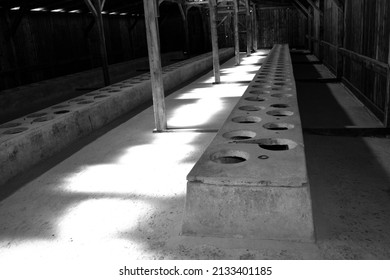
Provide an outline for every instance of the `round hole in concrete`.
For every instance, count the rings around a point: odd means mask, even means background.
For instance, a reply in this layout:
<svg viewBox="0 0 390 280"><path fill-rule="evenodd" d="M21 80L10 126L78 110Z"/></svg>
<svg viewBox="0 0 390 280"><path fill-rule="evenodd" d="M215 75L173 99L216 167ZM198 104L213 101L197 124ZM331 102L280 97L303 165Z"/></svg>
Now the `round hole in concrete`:
<svg viewBox="0 0 390 280"><path fill-rule="evenodd" d="M263 127L269 130L277 130L275 131L283 130L287 130L295 128L293 124L283 123L268 123L263 126Z"/></svg>
<svg viewBox="0 0 390 280"><path fill-rule="evenodd" d="M243 106L239 107L239 110L246 111L259 111L263 109L264 109L264 107L256 106L248 105Z"/></svg>
<svg viewBox="0 0 390 280"><path fill-rule="evenodd" d="M281 82L274 82L274 85L279 86L283 86L287 85L287 83Z"/></svg>
<svg viewBox="0 0 390 280"><path fill-rule="evenodd" d="M292 94L280 93L276 93L278 94L274 94L270 95L273 97L280 98L288 98L293 96Z"/></svg>
<svg viewBox="0 0 390 280"><path fill-rule="evenodd" d="M256 136L256 133L252 131L246 130L237 130L235 131L228 132L224 134L223 133L223 137L228 139L235 140L244 140L251 139Z"/></svg>
<svg viewBox="0 0 390 280"><path fill-rule="evenodd" d="M90 101L86 100L84 101L79 102L76 104L89 104L94 103L94 101Z"/></svg>
<svg viewBox="0 0 390 280"><path fill-rule="evenodd" d="M25 127L15 127L17 128L12 128L3 132L3 134L15 134L20 133L29 129Z"/></svg>
<svg viewBox="0 0 390 280"><path fill-rule="evenodd" d="M52 116L45 116L37 118L32 121L33 123L42 122L48 121L54 119L54 117Z"/></svg>
<svg viewBox="0 0 390 280"><path fill-rule="evenodd" d="M35 118L44 116L48 113L34 113L29 115L25 118Z"/></svg>
<svg viewBox="0 0 390 280"><path fill-rule="evenodd" d="M248 124L261 122L261 118L260 118L256 116L240 116L232 119L233 122L240 123L246 123Z"/></svg>
<svg viewBox="0 0 390 280"><path fill-rule="evenodd" d="M108 97L108 95L97 95L99 96L95 96L94 99L98 99Z"/></svg>
<svg viewBox="0 0 390 280"><path fill-rule="evenodd" d="M258 140L259 146L260 147L267 150L276 151L284 151L294 149L296 146L297 148L297 143L291 140L287 139L272 138L268 138L266 139L262 139Z"/></svg>
<svg viewBox="0 0 390 280"><path fill-rule="evenodd" d="M278 108L286 108L291 107L287 104L272 104L271 107Z"/></svg>
<svg viewBox="0 0 390 280"><path fill-rule="evenodd" d="M267 89L268 88L272 88L272 86L270 85L254 85L251 87L256 88L262 88Z"/></svg>
<svg viewBox="0 0 390 280"><path fill-rule="evenodd" d="M244 162L248 160L249 158L249 154L245 152L236 150L222 150L211 155L210 158L213 162L221 164L236 164Z"/></svg>
<svg viewBox="0 0 390 280"><path fill-rule="evenodd" d="M272 92L265 90L257 90L255 91L253 90L248 92L251 94L257 94L255 95L268 94Z"/></svg>
<svg viewBox="0 0 390 280"><path fill-rule="evenodd" d="M16 123L17 122L13 123L7 123L0 125L0 128L13 128L21 125L21 123Z"/></svg>
<svg viewBox="0 0 390 280"><path fill-rule="evenodd" d="M78 102L86 100L82 98L75 98L77 99L70 100L69 103L74 102Z"/></svg>
<svg viewBox="0 0 390 280"><path fill-rule="evenodd" d="M266 100L266 99L259 96L249 96L251 97L246 97L245 100L253 102L262 102Z"/></svg>
<svg viewBox="0 0 390 280"><path fill-rule="evenodd" d="M257 80L254 82L261 84L269 84L270 82L271 81L263 80Z"/></svg>
<svg viewBox="0 0 390 280"><path fill-rule="evenodd" d="M279 117L284 117L291 116L295 113L291 111L279 110L271 110L273 111L268 111L267 114L272 116Z"/></svg>
<svg viewBox="0 0 390 280"><path fill-rule="evenodd" d="M85 96L93 96L101 94L99 93L87 93L89 94L85 94ZM99 90L102 91L107 91L105 89L103 90Z"/></svg>
<svg viewBox="0 0 390 280"><path fill-rule="evenodd" d="M59 111L55 111L54 114L63 114L71 112L68 110L61 110Z"/></svg>
<svg viewBox="0 0 390 280"><path fill-rule="evenodd" d="M71 105L57 105L52 107L54 109L60 109L69 107Z"/></svg>

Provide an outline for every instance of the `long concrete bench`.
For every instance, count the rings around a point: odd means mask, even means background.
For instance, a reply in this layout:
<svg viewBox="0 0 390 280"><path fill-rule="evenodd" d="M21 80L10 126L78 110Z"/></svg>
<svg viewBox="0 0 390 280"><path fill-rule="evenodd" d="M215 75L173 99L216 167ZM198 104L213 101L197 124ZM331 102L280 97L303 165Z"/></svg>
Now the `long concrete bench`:
<svg viewBox="0 0 390 280"><path fill-rule="evenodd" d="M150 73L146 73L101 89L93 91L78 97L0 125L0 186L4 184L11 178L24 171L40 161L53 155L77 139L107 124L116 118L126 113L140 105L152 99L150 77ZM168 91L202 73L211 69L212 65L212 56L210 52L202 55L164 67L163 72L164 89ZM234 50L231 48L220 50L220 61L225 61L234 55Z"/></svg>
<svg viewBox="0 0 390 280"><path fill-rule="evenodd" d="M275 45L261 68L209 146L188 175L185 211L181 233L185 235L285 240L309 242L314 241L314 231L309 183L307 173L301 124L296 95L296 88L288 45Z"/></svg>
<svg viewBox="0 0 390 280"><path fill-rule="evenodd" d="M104 86L103 76L101 68L96 68L90 70L50 79L18 87L0 91L0 124L47 107L84 93L88 93L88 88L100 88ZM144 57L136 59L109 65L109 71L111 82L115 83L141 74L138 70L145 70L144 73L149 67L148 57ZM183 59L183 52L169 52L171 53L162 54L161 59L164 66L171 64L176 60Z"/></svg>

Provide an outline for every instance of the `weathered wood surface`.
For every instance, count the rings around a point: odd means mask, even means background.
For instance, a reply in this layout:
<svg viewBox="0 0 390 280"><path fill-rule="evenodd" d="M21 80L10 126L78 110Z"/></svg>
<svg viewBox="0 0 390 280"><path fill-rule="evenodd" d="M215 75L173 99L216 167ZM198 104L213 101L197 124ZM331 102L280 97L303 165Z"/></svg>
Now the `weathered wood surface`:
<svg viewBox="0 0 390 280"><path fill-rule="evenodd" d="M149 59L151 78L151 82L153 101L154 114L156 131L161 132L167 130L167 124L165 104L165 100L163 82L161 62L161 57L159 37L159 32L157 12L158 7L155 1L144 0L144 7L148 47Z"/></svg>
<svg viewBox="0 0 390 280"><path fill-rule="evenodd" d="M338 76L342 75L345 82L362 101L385 123L388 96L387 81L387 74L389 51L390 21L390 1L382 0L373 1L367 0L344 0L344 6L345 12L342 11L341 1L324 0L324 41L331 43L332 45L339 46L339 53L344 55L344 68L341 72L341 60L337 53L337 48L328 47L324 47L324 62L329 65L334 69L338 69Z"/></svg>

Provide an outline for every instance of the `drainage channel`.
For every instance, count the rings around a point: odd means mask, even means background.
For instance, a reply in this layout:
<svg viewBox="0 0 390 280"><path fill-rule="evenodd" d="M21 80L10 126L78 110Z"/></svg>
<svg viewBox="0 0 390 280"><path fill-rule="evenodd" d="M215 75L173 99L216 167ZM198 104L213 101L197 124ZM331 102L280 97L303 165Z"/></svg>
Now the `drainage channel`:
<svg viewBox="0 0 390 280"><path fill-rule="evenodd" d="M182 231L184 235L246 238L288 240L310 242L314 242L314 231L309 183L307 175L303 138L292 65L288 45L275 45L241 98L209 146L188 175L186 202Z"/></svg>

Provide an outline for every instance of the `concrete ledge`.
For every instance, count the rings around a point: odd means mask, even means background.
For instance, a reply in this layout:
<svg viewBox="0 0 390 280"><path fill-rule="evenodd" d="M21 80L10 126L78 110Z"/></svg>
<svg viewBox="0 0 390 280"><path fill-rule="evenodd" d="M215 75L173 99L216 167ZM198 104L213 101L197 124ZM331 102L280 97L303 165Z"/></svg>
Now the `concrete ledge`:
<svg viewBox="0 0 390 280"><path fill-rule="evenodd" d="M84 93L76 90L86 88L100 88L104 86L103 77L101 68L96 68L91 70L81 72L46 80L19 87L1 91L0 96L0 106L2 109L0 112L0 120L8 121L19 117L28 113L36 111ZM149 62L147 57L110 65L109 70L111 81L115 83L140 74L137 69L145 69L149 68ZM170 60L183 59L182 52L172 52L170 53L162 54L162 64L165 65L172 63Z"/></svg>
<svg viewBox="0 0 390 280"><path fill-rule="evenodd" d="M53 155L77 139L88 134L92 131L101 127L143 103L152 99L149 73L144 74L101 89L91 92L78 97L4 124L0 125L0 185L4 184L10 179L42 160ZM168 91L201 73L211 69L212 65L211 52L163 68L164 87ZM221 61L226 60L234 55L234 49L222 49L220 53Z"/></svg>
<svg viewBox="0 0 390 280"><path fill-rule="evenodd" d="M288 45L275 45L252 82L227 119L210 145L188 175L186 206L182 229L183 234L188 235L291 240L309 242L314 241L314 231L309 184L307 174L302 131L296 94L296 89Z"/></svg>

